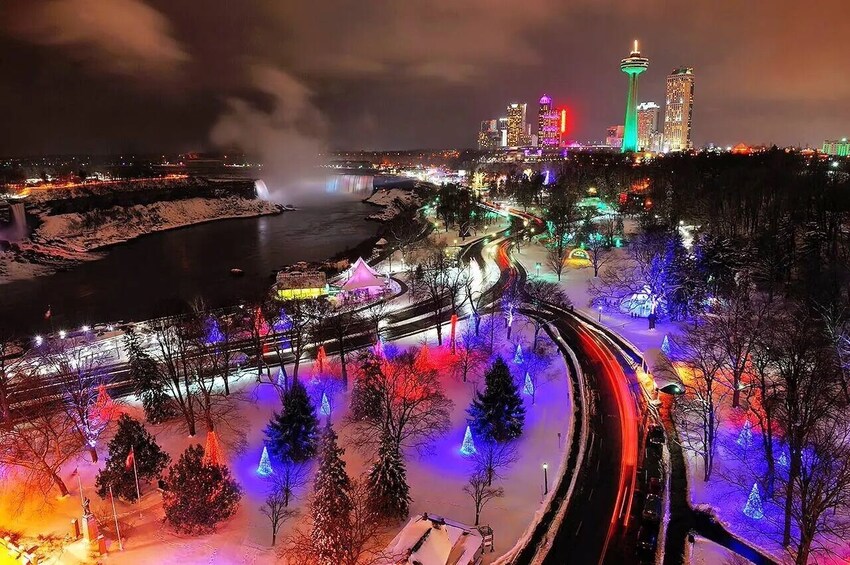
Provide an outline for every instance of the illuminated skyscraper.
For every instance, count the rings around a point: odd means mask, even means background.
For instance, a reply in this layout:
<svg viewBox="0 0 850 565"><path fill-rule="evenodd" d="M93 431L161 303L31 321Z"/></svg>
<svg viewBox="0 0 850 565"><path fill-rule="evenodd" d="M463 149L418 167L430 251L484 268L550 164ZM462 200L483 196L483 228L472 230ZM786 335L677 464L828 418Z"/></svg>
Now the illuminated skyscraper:
<svg viewBox="0 0 850 565"><path fill-rule="evenodd" d="M538 124L538 132L537 134L538 146L545 149L557 148L560 143L560 114L557 109L553 108L552 101L550 97L544 94L539 101Z"/></svg>
<svg viewBox="0 0 850 565"><path fill-rule="evenodd" d="M660 106L653 102L646 102L638 105L637 110L638 132L638 148L642 150L658 150L658 148L653 146L653 137L657 137L658 129L658 118Z"/></svg>
<svg viewBox="0 0 850 565"><path fill-rule="evenodd" d="M691 148L691 129L694 83L693 69L689 67L681 67L673 71L667 78L665 115L663 144L666 151L682 151Z"/></svg>
<svg viewBox="0 0 850 565"><path fill-rule="evenodd" d="M622 148L623 152L638 150L637 113L638 75L644 72L648 67L649 62L648 58L641 57L637 40L634 42L634 48L628 57L621 61L621 71L627 74L629 81Z"/></svg>
<svg viewBox="0 0 850 565"><path fill-rule="evenodd" d="M482 120L478 136L478 148L481 150L490 150L497 149L501 144L501 133L499 129L499 119Z"/></svg>
<svg viewBox="0 0 850 565"><path fill-rule="evenodd" d="M507 109L507 146L512 147L520 147L524 143L526 135L526 104L514 103L510 103Z"/></svg>
<svg viewBox="0 0 850 565"><path fill-rule="evenodd" d="M829 155L838 156L850 156L850 143L846 137L839 140L826 140L822 147L822 152Z"/></svg>

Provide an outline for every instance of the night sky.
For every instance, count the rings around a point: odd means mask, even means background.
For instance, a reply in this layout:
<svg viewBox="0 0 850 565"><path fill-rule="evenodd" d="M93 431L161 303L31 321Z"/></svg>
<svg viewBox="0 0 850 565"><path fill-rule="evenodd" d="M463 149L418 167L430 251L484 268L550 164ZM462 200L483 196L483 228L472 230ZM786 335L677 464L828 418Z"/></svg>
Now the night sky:
<svg viewBox="0 0 850 565"><path fill-rule="evenodd" d="M606 126L623 123L626 81L618 66L636 37L651 66L641 77L640 99L662 103L665 77L675 66L694 66L696 79L693 133L695 145L748 143L813 144L850 134L850 60L847 56L850 33L850 1L799 2L790 0L630 1L584 0L320 0L3 0L0 15L0 125L0 156L50 153L182 151L239 146L247 150L310 152L316 146L352 149L473 147L479 121L503 114L507 101L527 101L531 111L543 91L573 110L575 140L603 140Z"/></svg>

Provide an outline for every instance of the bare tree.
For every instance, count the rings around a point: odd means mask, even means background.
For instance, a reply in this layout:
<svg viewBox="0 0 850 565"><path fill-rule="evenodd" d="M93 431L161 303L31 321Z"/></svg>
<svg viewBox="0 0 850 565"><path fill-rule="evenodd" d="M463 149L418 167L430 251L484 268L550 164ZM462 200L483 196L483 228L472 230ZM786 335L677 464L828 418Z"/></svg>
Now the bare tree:
<svg viewBox="0 0 850 565"><path fill-rule="evenodd" d="M96 447L98 439L109 423L108 415L98 413L97 402L101 387L106 385L106 374L104 368L106 356L101 346L87 335L74 338L50 340L45 343L40 352L40 369L48 374L50 379L59 384L61 388L61 405L87 449L93 462L98 462L98 457Z"/></svg>
<svg viewBox="0 0 850 565"><path fill-rule="evenodd" d="M518 452L514 441L503 442L487 441L480 445L476 446L476 452L473 458L475 471L482 473L486 478L487 482L486 486L491 486L494 479L499 479L503 478L502 471L516 462L519 458Z"/></svg>
<svg viewBox="0 0 850 565"><path fill-rule="evenodd" d="M309 480L308 468L305 464L286 461L280 468L276 469L274 474L270 479L273 485L272 490L281 494L284 506L288 507L296 491L305 485Z"/></svg>
<svg viewBox="0 0 850 565"><path fill-rule="evenodd" d="M264 504L260 508L261 513L267 517L270 523L272 534L272 546L275 546L278 532L281 526L288 520L296 514L296 511L288 508L284 501L284 495L280 492L276 490L272 490L267 496Z"/></svg>
<svg viewBox="0 0 850 565"><path fill-rule="evenodd" d="M687 366L688 377L683 379L685 393L676 398L676 418L679 429L683 431L682 438L685 447L700 456L703 461L705 482L710 479L713 467L717 433L720 422L720 406L729 389L720 379L723 360L717 350L715 337L706 324L699 324L687 333L679 348L682 357Z"/></svg>
<svg viewBox="0 0 850 565"><path fill-rule="evenodd" d="M11 403L10 398L13 388L13 380L19 373L27 371L27 365L30 361L28 357L29 347L22 341L9 338L0 338L0 424L6 428L12 425Z"/></svg>
<svg viewBox="0 0 850 565"><path fill-rule="evenodd" d="M549 305L561 308L568 308L573 303L558 284L548 281L534 279L526 282L524 289L525 295L536 311L544 310ZM544 323L544 319L540 316L526 316L534 327L534 336L532 350L536 350L537 348L539 333Z"/></svg>
<svg viewBox="0 0 850 565"><path fill-rule="evenodd" d="M481 339L474 332L476 330L467 323L460 337L459 344L452 359L452 368L456 377L460 377L466 383L469 376L483 366L487 359L487 355L481 350ZM478 323L475 320L473 324Z"/></svg>
<svg viewBox="0 0 850 565"><path fill-rule="evenodd" d="M847 514L850 509L850 428L842 418L833 417L817 426L809 436L799 473L795 476L793 485L787 485L786 489L795 492L791 513L796 527L793 532L797 537L792 554L795 564L802 565L812 562L812 553L830 552L829 543L819 543L821 537L846 540L850 534L850 519Z"/></svg>
<svg viewBox="0 0 850 565"><path fill-rule="evenodd" d="M446 433L450 426L450 414L453 403L445 395L438 374L433 368L420 366L414 351L405 351L390 361L381 362L368 355L362 367L363 374L360 378L373 405L357 420L349 420L359 429L354 441L360 448L373 449L384 435L390 437L400 449L407 447L426 451L434 439Z"/></svg>
<svg viewBox="0 0 850 565"><path fill-rule="evenodd" d="M477 277L472 275L472 265L469 266L470 271L464 282L465 301L469 304L472 311L472 317L474 322L475 336L479 336L480 326L483 310L487 304L487 294L491 285L491 281L485 268L479 268Z"/></svg>
<svg viewBox="0 0 850 565"><path fill-rule="evenodd" d="M467 484L464 485L463 491L468 494L473 501L474 505L475 516L474 525L477 526L480 522L480 515L483 509L492 499L504 496L504 489L501 487L495 488L490 486L487 473L476 469L469 477Z"/></svg>
<svg viewBox="0 0 850 565"><path fill-rule="evenodd" d="M565 267L565 262L568 256L568 252L567 248L562 246L547 245L546 265L557 275L559 283L561 281L563 272Z"/></svg>
<svg viewBox="0 0 850 565"><path fill-rule="evenodd" d="M762 332L761 336L754 342L750 355L750 362L753 384L751 388L747 389L749 393L746 398L746 405L749 412L754 416L761 434L764 457L767 466L766 475L764 481L767 498L773 499L775 490L776 466L774 448L775 430L778 425L778 418L777 413L782 402L779 384L775 366L769 344L771 330L769 324Z"/></svg>
<svg viewBox="0 0 850 565"><path fill-rule="evenodd" d="M288 330L287 334L289 339L290 349L295 358L293 372L293 378L298 378L298 373L301 360L305 353L310 338L313 319L309 300L295 299L286 302L284 308L288 323Z"/></svg>
<svg viewBox="0 0 850 565"><path fill-rule="evenodd" d="M438 344L442 345L442 317L445 307L451 305L453 309L455 305L453 286L450 290L453 265L447 254L444 246L433 246L423 262L418 266L417 271L421 268L422 279L418 286L417 291L423 303L427 305L431 313L433 322L436 328Z"/></svg>
<svg viewBox="0 0 850 565"><path fill-rule="evenodd" d="M792 524L795 498L801 475L804 471L804 450L823 422L829 418L834 411L836 397L840 395L837 364L824 329L820 321L801 308L785 311L775 322L770 346L778 378L778 385L782 401L779 406L777 416L785 435L790 457L784 509L783 546L788 547L792 540Z"/></svg>
<svg viewBox="0 0 850 565"><path fill-rule="evenodd" d="M340 364L341 376L345 388L348 388L348 376L346 354L346 342L356 328L364 323L363 315L353 307L344 304L332 312L332 314L326 318L324 326L325 331L331 334L336 342Z"/></svg>
<svg viewBox="0 0 850 565"><path fill-rule="evenodd" d="M158 377L174 400L186 424L187 430L190 436L196 435L196 402L192 387L194 378L191 373L192 368L189 362L192 353L189 341L178 329L179 320L175 318L161 318L151 322L150 327L151 333L150 337L153 345L152 357L157 361Z"/></svg>
<svg viewBox="0 0 850 565"><path fill-rule="evenodd" d="M70 492L59 474L62 466L78 454L84 443L76 428L76 424L60 406L41 393L51 383L33 374L17 375L15 399L22 401L13 424L0 428L0 466L22 470L25 485L46 494L53 485L58 488L63 497Z"/></svg>
<svg viewBox="0 0 850 565"><path fill-rule="evenodd" d="M599 275L600 268L609 262L611 258L611 243L606 237L599 233L593 232L586 238L584 247L593 268L595 278Z"/></svg>

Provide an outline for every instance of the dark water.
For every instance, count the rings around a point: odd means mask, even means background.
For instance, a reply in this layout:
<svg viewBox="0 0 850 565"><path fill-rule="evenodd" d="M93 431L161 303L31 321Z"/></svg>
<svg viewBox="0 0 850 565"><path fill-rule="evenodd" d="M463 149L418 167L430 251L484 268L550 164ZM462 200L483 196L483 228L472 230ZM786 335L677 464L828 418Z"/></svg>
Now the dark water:
<svg viewBox="0 0 850 565"><path fill-rule="evenodd" d="M358 244L377 233L377 224L363 220L376 209L359 201L364 195L332 195L322 202L303 206L298 211L263 217L219 221L150 235L109 249L105 257L50 276L0 285L0 332L27 334L104 322L139 320L182 311L190 301L201 296L210 307L223 306L259 296L269 288L273 270L298 261L319 261ZM233 277L229 271L235 267L244 269L244 277ZM51 322L45 322L43 316L49 304L52 312Z"/></svg>

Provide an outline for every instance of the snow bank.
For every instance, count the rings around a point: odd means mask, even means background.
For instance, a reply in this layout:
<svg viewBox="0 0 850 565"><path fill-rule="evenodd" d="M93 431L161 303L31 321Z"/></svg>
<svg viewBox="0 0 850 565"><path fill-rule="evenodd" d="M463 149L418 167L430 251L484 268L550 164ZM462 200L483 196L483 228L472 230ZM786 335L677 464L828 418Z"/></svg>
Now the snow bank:
<svg viewBox="0 0 850 565"><path fill-rule="evenodd" d="M378 189L368 198L363 201L384 209L380 212L369 216L368 219L382 222L386 222L391 220L405 209L413 206L417 206L421 205L421 198L415 194L412 190L396 188L389 189Z"/></svg>

